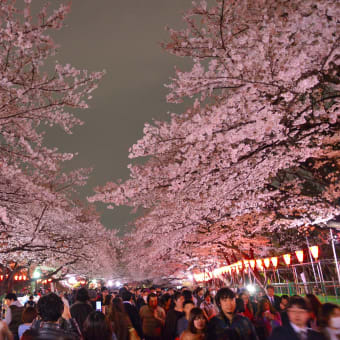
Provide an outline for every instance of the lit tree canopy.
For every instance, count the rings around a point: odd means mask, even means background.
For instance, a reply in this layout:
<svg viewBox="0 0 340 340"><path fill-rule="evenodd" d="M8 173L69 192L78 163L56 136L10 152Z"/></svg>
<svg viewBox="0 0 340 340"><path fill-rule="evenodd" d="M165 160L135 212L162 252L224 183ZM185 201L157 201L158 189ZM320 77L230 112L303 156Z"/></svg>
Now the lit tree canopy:
<svg viewBox="0 0 340 340"><path fill-rule="evenodd" d="M68 133L72 133L72 128L83 123L69 111L75 108L82 109L87 107L86 101L91 98L91 93L104 73L76 69L68 64L64 65L53 62L57 47L49 35L49 30L61 29L65 15L69 10L69 6L62 5L49 15L47 6L43 7L36 18L31 17L30 0L25 0L25 7L22 11L17 9L15 1L5 0L0 3L0 202L0 260L2 264L12 261L23 263L38 263L55 267L64 266L73 271L96 275L111 275L114 263L115 235L105 230L93 206L82 204L76 200L78 187L86 183L90 170L80 169L67 173L63 171L63 163L75 155L68 153L61 153L55 148L47 148L44 144L45 125L49 127L58 126Z"/></svg>
<svg viewBox="0 0 340 340"><path fill-rule="evenodd" d="M310 224L321 224L339 213L340 182L339 85L339 21L340 13L339 2L334 0L304 0L291 2L274 0L258 0L232 1L216 0L210 7L205 0L195 4L184 16L186 28L180 31L170 30L170 41L164 45L165 49L176 56L192 58L193 65L190 71L178 71L167 87L171 90L166 100L176 103L191 97L193 105L181 115L171 114L169 121L156 121L152 124L145 124L144 135L130 150L130 158L146 157L144 164L130 165L130 178L122 183L108 183L90 199L117 206L124 205L144 209L144 214L135 221L136 231L127 238L130 268L142 275L158 275L169 272L180 263L186 265L204 263L205 259L216 260L221 249L227 254L234 251L243 257L253 249L257 255L295 246L305 238L298 235ZM151 262L153 272L149 271ZM306 228L312 234L312 228Z"/></svg>

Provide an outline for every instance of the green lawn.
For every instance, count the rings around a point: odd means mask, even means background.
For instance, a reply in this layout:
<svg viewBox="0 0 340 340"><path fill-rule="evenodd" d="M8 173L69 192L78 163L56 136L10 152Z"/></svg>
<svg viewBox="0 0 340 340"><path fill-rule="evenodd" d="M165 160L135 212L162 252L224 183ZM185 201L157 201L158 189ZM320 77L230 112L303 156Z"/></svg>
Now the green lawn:
<svg viewBox="0 0 340 340"><path fill-rule="evenodd" d="M324 303L327 302L338 304L340 304L340 297L336 298L336 296L329 296L317 295L318 299L319 297L320 302Z"/></svg>

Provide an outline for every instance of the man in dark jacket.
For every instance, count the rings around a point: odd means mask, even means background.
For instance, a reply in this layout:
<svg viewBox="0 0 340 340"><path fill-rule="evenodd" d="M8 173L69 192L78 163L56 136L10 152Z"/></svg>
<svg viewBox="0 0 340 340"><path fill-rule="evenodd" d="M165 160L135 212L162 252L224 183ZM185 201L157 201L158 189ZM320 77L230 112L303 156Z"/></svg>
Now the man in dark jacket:
<svg viewBox="0 0 340 340"><path fill-rule="evenodd" d="M24 308L21 303L17 300L17 298L16 294L12 293L8 293L5 297L5 301L7 306L8 306L6 313L5 320L4 320L7 324L14 337L14 340L15 340L19 339L18 334L18 328L19 326L22 322L22 315Z"/></svg>
<svg viewBox="0 0 340 340"><path fill-rule="evenodd" d="M65 325L61 326L60 321L62 314L64 310L64 305L60 297L53 293L51 293L40 298L37 305L38 309L38 313L41 319L37 323L32 325L32 328L36 330L38 334L35 340L56 340L60 338L66 338L72 340L80 340L79 334L77 331L76 325L72 323L72 320L65 320L64 324Z"/></svg>
<svg viewBox="0 0 340 340"><path fill-rule="evenodd" d="M171 308L168 312L166 316L164 332L163 333L163 339L166 340L173 340L176 338L177 324L178 320L183 316L184 316L183 305L184 301L184 297L181 293L177 292L174 295L174 308Z"/></svg>
<svg viewBox="0 0 340 340"><path fill-rule="evenodd" d="M324 336L320 333L313 330L307 327L307 323L309 319L310 315L310 308L307 303L303 298L298 296L293 296L290 300L287 311L289 322L283 326L275 328L272 333L268 340L325 340Z"/></svg>
<svg viewBox="0 0 340 340"><path fill-rule="evenodd" d="M267 297L270 303L275 309L275 310L279 312L280 310L280 297L276 295L275 296L275 291L274 286L270 285L268 285L267 288Z"/></svg>
<svg viewBox="0 0 340 340"><path fill-rule="evenodd" d="M235 313L236 307L236 300L235 293L231 289L224 287L219 290L216 295L216 303L220 311L218 315L213 317L208 324L208 339L211 340L227 339L234 340L258 340L255 329L249 319L240 315Z"/></svg>
<svg viewBox="0 0 340 340"><path fill-rule="evenodd" d="M81 331L82 333L83 329L83 326L84 322L89 314L93 311L88 292L86 288L81 288L77 291L76 296L76 302L71 306L70 311L72 318L76 320Z"/></svg>
<svg viewBox="0 0 340 340"><path fill-rule="evenodd" d="M141 339L143 338L142 324L136 307L132 304L133 298L133 294L127 290L126 290L121 293L121 294L125 310L129 317L133 326Z"/></svg>

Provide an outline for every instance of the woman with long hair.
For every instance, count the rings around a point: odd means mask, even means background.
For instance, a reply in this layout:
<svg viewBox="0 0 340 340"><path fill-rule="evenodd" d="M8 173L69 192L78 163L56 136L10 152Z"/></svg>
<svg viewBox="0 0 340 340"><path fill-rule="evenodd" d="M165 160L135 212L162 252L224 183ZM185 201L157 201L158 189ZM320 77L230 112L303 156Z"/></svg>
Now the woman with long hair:
<svg viewBox="0 0 340 340"><path fill-rule="evenodd" d="M206 337L207 320L203 312L200 308L193 308L190 313L188 327L182 334L180 338L180 340L204 340Z"/></svg>
<svg viewBox="0 0 340 340"><path fill-rule="evenodd" d="M241 313L244 316L249 318L249 320L253 321L254 317L254 309L252 304L250 300L250 295L248 291L244 290L239 295L239 300L241 304L243 307L243 309Z"/></svg>
<svg viewBox="0 0 340 340"><path fill-rule="evenodd" d="M276 311L267 298L263 298L258 304L258 310L255 317L254 322L259 334L258 334L261 340L267 339L271 334L274 328L281 326L281 319L280 314ZM258 331L262 330L263 332Z"/></svg>
<svg viewBox="0 0 340 340"><path fill-rule="evenodd" d="M317 319L319 314L321 310L322 304L317 297L313 294L306 294L306 299L311 307L310 319L309 322L309 327L317 331L319 330L319 328L317 324Z"/></svg>
<svg viewBox="0 0 340 340"><path fill-rule="evenodd" d="M208 321L217 314L217 311L214 304L212 302L213 299L210 292L208 291L206 291L204 295L204 299L200 306L199 306L203 311L204 314Z"/></svg>
<svg viewBox="0 0 340 340"><path fill-rule="evenodd" d="M113 330L116 335L118 340L129 340L130 335L129 337L130 329L133 333L134 329L130 320L128 316L125 311L123 303L120 297L115 297L112 301L110 307L108 316L108 320L110 321Z"/></svg>
<svg viewBox="0 0 340 340"><path fill-rule="evenodd" d="M88 316L84 323L83 334L83 340L110 340L114 339L113 332L110 324L103 313L99 311L92 311Z"/></svg>

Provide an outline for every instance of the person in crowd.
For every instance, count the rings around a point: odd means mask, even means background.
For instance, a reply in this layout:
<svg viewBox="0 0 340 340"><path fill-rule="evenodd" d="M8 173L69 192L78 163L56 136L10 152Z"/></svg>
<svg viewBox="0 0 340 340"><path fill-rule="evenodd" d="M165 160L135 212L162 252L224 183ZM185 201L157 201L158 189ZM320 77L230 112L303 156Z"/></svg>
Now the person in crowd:
<svg viewBox="0 0 340 340"><path fill-rule="evenodd" d="M36 339L38 335L37 331L33 329L27 329L22 335L20 338L20 340L36 340ZM60 340L59 337L58 340Z"/></svg>
<svg viewBox="0 0 340 340"><path fill-rule="evenodd" d="M95 290L93 289L89 289L88 291L91 307L92 305L93 310L96 310L96 306L97 294Z"/></svg>
<svg viewBox="0 0 340 340"><path fill-rule="evenodd" d="M309 327L317 331L319 330L317 323L317 319L319 314L321 310L322 305L318 298L313 294L306 294L306 297L307 301L311 307L310 320L309 318L308 325Z"/></svg>
<svg viewBox="0 0 340 340"><path fill-rule="evenodd" d="M113 301L113 296L110 294L109 294L105 296L104 301L102 307L102 311L106 317L109 313L109 310L111 305L112 299ZM119 294L118 296L120 296Z"/></svg>
<svg viewBox="0 0 340 340"><path fill-rule="evenodd" d="M36 308L36 301L35 303L34 298L32 294L31 296L30 294L29 299L24 305L25 308L30 307Z"/></svg>
<svg viewBox="0 0 340 340"><path fill-rule="evenodd" d="M204 293L204 299L202 303L200 304L199 309L200 307L205 315L205 316L208 321L217 314L217 311L214 304L212 303L212 299L213 299L210 292L209 291L206 291L205 295Z"/></svg>
<svg viewBox="0 0 340 340"><path fill-rule="evenodd" d="M124 309L130 320L134 329L135 329L139 337L142 339L143 337L142 327L141 320L138 313L137 309L133 304L133 295L130 291L126 291L122 293L122 297L124 308Z"/></svg>
<svg viewBox="0 0 340 340"><path fill-rule="evenodd" d="M21 303L17 300L17 298L16 294L12 293L8 293L5 297L5 302L7 306L7 309L4 321L5 321L8 326L9 330L12 332L14 339L15 340L19 339L18 334L18 328L22 321L22 315L24 308Z"/></svg>
<svg viewBox="0 0 340 340"><path fill-rule="evenodd" d="M275 328L268 340L325 340L324 336L320 333L313 330L307 327L308 321L310 317L311 308L310 307L305 299L299 296L292 296L290 300L287 310L289 320L288 324Z"/></svg>
<svg viewBox="0 0 340 340"><path fill-rule="evenodd" d="M188 326L186 330L184 330L184 331L180 337L180 340L203 340L206 338L206 334L207 320L203 312L200 308L193 308L190 313Z"/></svg>
<svg viewBox="0 0 340 340"><path fill-rule="evenodd" d="M289 296L287 295L281 295L280 300L280 307L279 311L283 311L287 310L287 309L289 302Z"/></svg>
<svg viewBox="0 0 340 340"><path fill-rule="evenodd" d="M104 286L101 289L101 293L99 295L97 299L97 301L100 301L102 305L103 306L105 302L106 296L110 295L109 294L108 288Z"/></svg>
<svg viewBox="0 0 340 340"><path fill-rule="evenodd" d="M24 332L28 329L30 329L33 321L37 316L37 313L36 308L28 306L28 307L25 308L22 314L22 321L23 323L19 325L18 330L18 335L19 339L20 339Z"/></svg>
<svg viewBox="0 0 340 340"><path fill-rule="evenodd" d="M196 291L196 307L200 308L201 305L204 300L204 289L202 287L198 287Z"/></svg>
<svg viewBox="0 0 340 340"><path fill-rule="evenodd" d="M109 322L103 313L99 311L92 311L85 320L84 324L83 339L86 340L111 340L116 339L112 330L111 326Z"/></svg>
<svg viewBox="0 0 340 340"><path fill-rule="evenodd" d="M267 298L263 298L258 304L258 308L255 319L256 328L257 328L260 339L263 340L267 339L268 337L276 327L281 326L281 318L279 312L276 311ZM263 331L260 334L260 328Z"/></svg>
<svg viewBox="0 0 340 340"><path fill-rule="evenodd" d="M275 291L274 286L270 285L268 285L267 288L267 298L272 306L273 306L276 311L279 311L280 309L280 297L276 295L275 296Z"/></svg>
<svg viewBox="0 0 340 340"><path fill-rule="evenodd" d="M177 292L173 294L174 307L170 309L166 316L165 325L163 335L163 340L174 340L176 337L176 329L178 320L183 316L184 316L183 306L184 300L184 296L179 292Z"/></svg>
<svg viewBox="0 0 340 340"><path fill-rule="evenodd" d="M188 327L190 315L191 310L196 306L192 300L188 300L184 302L183 307L184 312L184 316L178 319L176 333L177 337L180 337L181 335Z"/></svg>
<svg viewBox="0 0 340 340"><path fill-rule="evenodd" d="M185 288L186 289L183 289L182 293L184 297L185 302L186 301L190 300L194 301L194 302L196 306L196 302L194 300L193 295L191 291L189 289Z"/></svg>
<svg viewBox="0 0 340 340"><path fill-rule="evenodd" d="M59 294L59 295L63 302L65 307L69 308L70 306L69 300L67 299L67 295L66 291L61 291Z"/></svg>
<svg viewBox="0 0 340 340"><path fill-rule="evenodd" d="M282 295L280 298L280 307L279 314L280 312L281 321L283 325L287 324L289 321L287 312L287 308L289 304L289 296L287 295Z"/></svg>
<svg viewBox="0 0 340 340"><path fill-rule="evenodd" d="M130 319L125 311L124 305L120 297L118 296L113 299L109 310L110 311L108 317L109 321L111 322L112 328L118 340L129 340L130 332L135 333L136 331L132 325Z"/></svg>
<svg viewBox="0 0 340 340"><path fill-rule="evenodd" d="M61 298L57 294L53 293L49 293L39 299L37 306L40 319L33 323L31 327L36 330L38 334L36 340L56 340L62 337L68 337L73 340L77 340L80 339L80 331L79 331L76 323L72 320L70 315L66 312L68 309L64 309L64 304Z"/></svg>
<svg viewBox="0 0 340 340"><path fill-rule="evenodd" d="M322 333L327 340L340 340L340 307L332 303L326 303L320 308L319 319L319 325Z"/></svg>
<svg viewBox="0 0 340 340"><path fill-rule="evenodd" d="M146 340L161 340L162 333L165 323L165 312L162 308L158 306L158 300L156 294L150 293L147 299L147 305L142 307L139 313L141 318L144 336Z"/></svg>
<svg viewBox="0 0 340 340"><path fill-rule="evenodd" d="M252 303L250 300L250 295L248 291L246 290L242 290L239 295L239 299L241 303L242 307L243 310L242 310L241 314L246 317L250 320L253 321L255 315L254 310L254 308Z"/></svg>
<svg viewBox="0 0 340 340"><path fill-rule="evenodd" d="M145 289L142 290L141 295L137 298L136 305L138 312L140 311L141 307L147 305L147 299L149 292L149 290L145 288Z"/></svg>
<svg viewBox="0 0 340 340"><path fill-rule="evenodd" d="M2 321L0 321L0 340L14 340L14 339L13 335L9 329L9 328L6 322Z"/></svg>
<svg viewBox="0 0 340 340"><path fill-rule="evenodd" d="M73 319L75 319L79 327L81 332L83 331L83 325L87 317L93 310L92 306L90 302L90 299L87 288L79 288L76 294L76 299L75 303L71 306L70 311L70 313Z"/></svg>
<svg viewBox="0 0 340 340"><path fill-rule="evenodd" d="M160 298L160 302L159 305L163 308L166 314L167 314L170 309L171 305L171 296L168 294L167 293L163 294Z"/></svg>
<svg viewBox="0 0 340 340"><path fill-rule="evenodd" d="M228 337L234 340L238 333L240 340L257 340L257 336L254 327L249 319L236 313L236 297L234 292L230 288L224 287L217 292L215 299L217 305L219 309L219 314L211 319L208 325L208 340L216 340L224 337Z"/></svg>

